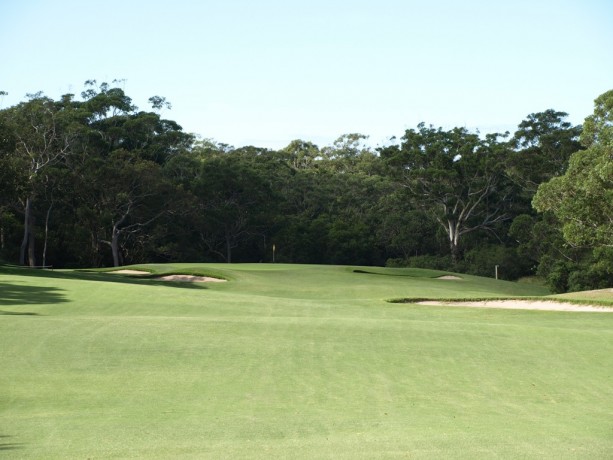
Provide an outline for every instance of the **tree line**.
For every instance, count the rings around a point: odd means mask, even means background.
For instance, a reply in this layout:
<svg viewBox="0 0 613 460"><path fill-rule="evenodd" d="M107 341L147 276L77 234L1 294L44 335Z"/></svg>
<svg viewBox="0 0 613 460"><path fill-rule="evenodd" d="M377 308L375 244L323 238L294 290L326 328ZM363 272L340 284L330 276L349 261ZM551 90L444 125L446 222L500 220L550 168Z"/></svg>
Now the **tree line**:
<svg viewBox="0 0 613 460"><path fill-rule="evenodd" d="M29 266L94 267L149 262L272 262L274 245L276 262L407 266L446 269L493 277L496 265L501 278L511 279L538 274L557 292L613 286L613 90L596 98L594 112L581 127L571 125L566 114L552 109L528 115L513 133L480 135L463 128L443 129L422 123L382 147L370 147L364 134L345 134L324 148L300 139L277 151L253 146L234 147L185 133L179 124L160 115L170 105L163 97L152 96L149 110L140 110L117 84L87 82L79 98L69 93L55 100L37 92L17 105L0 110L0 259Z"/></svg>

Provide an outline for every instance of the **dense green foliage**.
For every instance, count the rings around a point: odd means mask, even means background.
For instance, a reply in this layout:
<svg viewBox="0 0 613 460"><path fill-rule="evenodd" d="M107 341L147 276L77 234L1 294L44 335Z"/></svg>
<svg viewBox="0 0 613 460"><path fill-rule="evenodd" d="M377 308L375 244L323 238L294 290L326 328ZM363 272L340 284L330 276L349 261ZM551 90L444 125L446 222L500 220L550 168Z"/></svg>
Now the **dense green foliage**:
<svg viewBox="0 0 613 460"><path fill-rule="evenodd" d="M434 278L441 273L414 269L258 264L161 264L134 267L158 273L199 273L227 278L227 283L171 283L96 272L46 271L0 267L0 428L0 457L26 459L116 458L251 459L290 458L379 459L391 458L456 459L528 458L551 459L610 459L613 394L610 380L613 314L433 307L387 303L385 299L409 297L456 298L535 296L546 294L542 287L468 276L451 281Z"/></svg>
<svg viewBox="0 0 613 460"><path fill-rule="evenodd" d="M553 213L560 222L564 239L573 248L590 248L594 251L587 256L588 263L579 264L579 269L571 264L561 265L557 271L560 284L558 290L579 290L586 286L599 288L613 285L613 93L613 89L595 99L595 113L586 119L580 141L586 149L577 151L570 156L568 167L564 174L553 178L549 181L540 185L533 201L535 208L540 211Z"/></svg>
<svg viewBox="0 0 613 460"><path fill-rule="evenodd" d="M139 110L120 87L88 81L79 99L69 94L55 100L38 93L18 105L0 111L0 258L27 266L94 267L146 262L248 262L271 261L274 255L276 262L418 266L494 276L496 265L501 278L513 279L538 273L558 292L613 285L611 238L610 92L600 97L579 143L581 128L565 121L566 113L549 110L528 115L511 137L508 133L480 136L463 128L444 129L420 124L386 146L371 148L362 134L347 134L324 148L300 139L277 151L252 146L232 147L186 134L176 122L161 117L161 110L170 106L161 96L151 97L152 111ZM542 214L533 209L531 201L542 184L535 203Z"/></svg>

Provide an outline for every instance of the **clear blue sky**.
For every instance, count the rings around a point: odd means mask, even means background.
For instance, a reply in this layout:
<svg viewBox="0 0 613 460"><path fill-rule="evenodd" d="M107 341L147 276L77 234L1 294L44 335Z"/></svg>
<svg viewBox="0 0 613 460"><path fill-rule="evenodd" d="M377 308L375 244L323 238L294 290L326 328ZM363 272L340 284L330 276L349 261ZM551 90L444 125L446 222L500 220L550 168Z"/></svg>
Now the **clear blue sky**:
<svg viewBox="0 0 613 460"><path fill-rule="evenodd" d="M162 115L178 122L187 131L236 146L251 145L279 148L298 138L325 145L343 133L358 132L369 135L373 146L416 126L421 121L446 128L462 126L483 132L513 130L528 114L552 108L568 112L573 123L581 123L592 111L594 98L613 87L613 0L422 0L337 1L333 0L108 0L99 2L79 0L3 0L0 4L0 89L10 93L1 100L2 109L24 100L25 94L41 91L54 99L67 92L80 94L85 80L109 81L125 78L124 89L138 106L146 109L149 96L163 95L174 107Z"/></svg>

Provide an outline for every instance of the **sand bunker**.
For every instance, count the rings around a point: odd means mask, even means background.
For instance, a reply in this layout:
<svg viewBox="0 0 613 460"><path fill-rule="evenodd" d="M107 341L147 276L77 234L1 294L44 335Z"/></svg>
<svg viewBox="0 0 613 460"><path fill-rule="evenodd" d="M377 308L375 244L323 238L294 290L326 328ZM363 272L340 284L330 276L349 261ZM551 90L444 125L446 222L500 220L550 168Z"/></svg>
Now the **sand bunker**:
<svg viewBox="0 0 613 460"><path fill-rule="evenodd" d="M562 302L539 300L487 300L485 301L421 301L416 303L422 305L442 306L465 307L490 308L507 309L541 310L556 311L589 312L613 312L613 308L609 307L604 307L589 305L581 305Z"/></svg>
<svg viewBox="0 0 613 460"><path fill-rule="evenodd" d="M156 280L169 281L192 282L225 282L228 280L216 278L203 276L186 275L182 275L179 274L175 275L168 275L156 278Z"/></svg>
<svg viewBox="0 0 613 460"><path fill-rule="evenodd" d="M443 280L461 280L462 278L458 276L452 275L444 275L436 278L436 279Z"/></svg>
<svg viewBox="0 0 613 460"><path fill-rule="evenodd" d="M150 273L146 271L134 270L127 269L123 269L121 270L117 270L109 272L107 273L115 274L136 275L149 275Z"/></svg>
<svg viewBox="0 0 613 460"><path fill-rule="evenodd" d="M192 282L224 282L228 280L204 276L200 276L175 274L173 275L167 275L155 278L156 280L169 281ZM127 275L149 275L152 273L145 271L126 269L122 269L109 272L108 273Z"/></svg>

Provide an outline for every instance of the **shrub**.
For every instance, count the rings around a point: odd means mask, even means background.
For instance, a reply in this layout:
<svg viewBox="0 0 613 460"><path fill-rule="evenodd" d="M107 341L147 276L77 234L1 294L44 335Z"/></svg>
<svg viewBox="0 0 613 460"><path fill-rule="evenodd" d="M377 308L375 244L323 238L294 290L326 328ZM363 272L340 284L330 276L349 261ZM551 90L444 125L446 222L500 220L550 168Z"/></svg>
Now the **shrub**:
<svg viewBox="0 0 613 460"><path fill-rule="evenodd" d="M522 276L532 274L532 262L528 259L523 257L519 257L515 248L511 248L499 245L487 245L467 251L464 258L460 263L458 267L462 272L480 276L495 277L495 266L498 265L498 274L499 278L507 280L516 280Z"/></svg>
<svg viewBox="0 0 613 460"><path fill-rule="evenodd" d="M442 255L423 255L419 256L410 257L407 261L407 267L418 268L430 269L439 270L454 270L454 266L450 256L448 255L440 256Z"/></svg>

